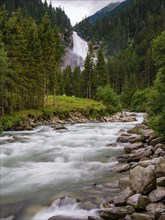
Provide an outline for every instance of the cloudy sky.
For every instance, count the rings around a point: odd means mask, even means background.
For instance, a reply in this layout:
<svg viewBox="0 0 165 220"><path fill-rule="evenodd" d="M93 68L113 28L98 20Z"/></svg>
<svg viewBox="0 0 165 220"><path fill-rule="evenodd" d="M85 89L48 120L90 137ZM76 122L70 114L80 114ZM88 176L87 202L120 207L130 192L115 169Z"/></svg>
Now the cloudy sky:
<svg viewBox="0 0 165 220"><path fill-rule="evenodd" d="M105 6L113 2L120 2L124 0L51 0L52 1L52 5L56 7L61 6L62 9L63 7L66 14L67 14L71 21L72 25L76 24L75 23L80 21L86 16L92 15L94 13ZM50 0L47 0L48 4L50 1Z"/></svg>

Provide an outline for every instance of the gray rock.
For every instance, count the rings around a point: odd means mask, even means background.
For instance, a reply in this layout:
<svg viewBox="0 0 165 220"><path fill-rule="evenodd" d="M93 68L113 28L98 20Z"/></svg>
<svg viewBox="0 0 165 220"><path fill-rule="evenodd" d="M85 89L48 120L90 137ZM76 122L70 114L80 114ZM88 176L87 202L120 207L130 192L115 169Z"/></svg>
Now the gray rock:
<svg viewBox="0 0 165 220"><path fill-rule="evenodd" d="M150 202L153 203L158 202L164 199L165 197L165 189L159 189L159 188L155 190L150 193L149 196Z"/></svg>
<svg viewBox="0 0 165 220"><path fill-rule="evenodd" d="M151 147L147 149L140 149L132 151L132 152L129 156L128 160L126 161L131 162L136 162L143 158L148 157L151 155L152 155L153 151L152 152L152 147Z"/></svg>
<svg viewBox="0 0 165 220"><path fill-rule="evenodd" d="M158 145L154 146L154 151L155 151L159 148L161 148L164 152L165 150L165 144L156 144Z"/></svg>
<svg viewBox="0 0 165 220"><path fill-rule="evenodd" d="M100 215L100 217L101 217L106 220L112 219L110 220L116 220L122 218L124 218L125 217L127 213L127 209L119 207L113 207L115 208L110 208L106 210L103 210L99 211Z"/></svg>
<svg viewBox="0 0 165 220"><path fill-rule="evenodd" d="M155 162L155 173L157 178L160 177L164 177L165 175L165 158L161 157L159 157Z"/></svg>
<svg viewBox="0 0 165 220"><path fill-rule="evenodd" d="M140 194L135 194L133 195L127 199L127 204L132 206L137 210L141 210L145 209L145 208L149 202L149 198L147 196L143 196Z"/></svg>
<svg viewBox="0 0 165 220"><path fill-rule="evenodd" d="M128 136L120 136L122 137L118 137L116 141L116 142L127 143L129 142L130 137Z"/></svg>
<svg viewBox="0 0 165 220"><path fill-rule="evenodd" d="M155 213L157 209L161 209L165 210L165 205L163 203L159 202L160 203L149 203L146 207L146 211L153 214Z"/></svg>
<svg viewBox="0 0 165 220"><path fill-rule="evenodd" d="M150 145L155 146L160 143L161 143L165 142L165 138L163 137L158 137L156 138L152 140L151 139Z"/></svg>
<svg viewBox="0 0 165 220"><path fill-rule="evenodd" d="M134 169L130 170L130 189L136 193L140 193L144 195L145 195L149 193L156 188L156 179L154 169L155 168L154 165L150 165L146 168L144 168L140 166L135 167Z"/></svg>
<svg viewBox="0 0 165 220"><path fill-rule="evenodd" d="M157 148L154 153L156 155L160 156L164 156L165 155L165 151L161 148Z"/></svg>
<svg viewBox="0 0 165 220"><path fill-rule="evenodd" d="M131 153L133 151L131 150L136 150L144 147L144 144L140 142L136 143L135 143L124 147L125 152L127 153Z"/></svg>
<svg viewBox="0 0 165 220"><path fill-rule="evenodd" d="M127 188L129 185L129 178L121 178L123 179L119 179L118 185L119 189L123 190Z"/></svg>
<svg viewBox="0 0 165 220"><path fill-rule="evenodd" d="M131 215L131 219L134 220L152 220L154 219L150 216L145 214L138 213L134 213Z"/></svg>
<svg viewBox="0 0 165 220"><path fill-rule="evenodd" d="M165 185L165 176L163 177L157 178L156 180L157 186L162 187L164 187Z"/></svg>
<svg viewBox="0 0 165 220"><path fill-rule="evenodd" d="M130 169L130 165L129 164L125 164L120 166L119 166L112 169L114 173L115 172L119 173L127 171Z"/></svg>
<svg viewBox="0 0 165 220"><path fill-rule="evenodd" d="M131 168L135 168L137 166L145 167L145 168L149 166L150 165L154 165L154 161L150 160L146 159L148 160L140 161L138 163L134 163L131 167Z"/></svg>
<svg viewBox="0 0 165 220"><path fill-rule="evenodd" d="M115 196L112 200L116 206L122 206L126 204L126 200L131 196L133 195L133 193L128 186L126 189L117 196Z"/></svg>

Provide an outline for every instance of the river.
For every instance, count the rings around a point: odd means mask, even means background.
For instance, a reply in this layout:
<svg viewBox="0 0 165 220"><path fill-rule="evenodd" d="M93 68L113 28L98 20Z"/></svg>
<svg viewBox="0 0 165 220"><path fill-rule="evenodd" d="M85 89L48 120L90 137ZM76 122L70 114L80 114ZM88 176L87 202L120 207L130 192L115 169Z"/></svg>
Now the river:
<svg viewBox="0 0 165 220"><path fill-rule="evenodd" d="M81 200L91 198L93 193L92 191L86 189L95 183L100 187L108 182L112 182L118 177L111 170L117 163L116 156L123 154L123 147L120 143L113 147L107 147L108 144L116 143L116 140L120 133L121 128L125 130L132 128L137 123L142 122L143 118L142 114L139 114L137 121L131 122L97 123L66 125L66 129L57 131L48 126L40 126L31 131L10 131L4 132L1 138L1 146L0 150L1 158L1 170L0 174L1 180L1 204L13 204L17 202L28 201L28 208L30 207L39 206L40 208L49 206L55 198L59 198L61 196L68 195ZM37 217L33 216L40 210L36 209L33 213L27 213L27 207L25 207L24 212L19 219L24 220L26 219L41 220L41 215L37 213ZM56 211L53 210L52 214L49 210L49 217L56 215ZM68 207L67 210L61 210L62 213L68 212ZM13 136L17 138L13 142Z"/></svg>

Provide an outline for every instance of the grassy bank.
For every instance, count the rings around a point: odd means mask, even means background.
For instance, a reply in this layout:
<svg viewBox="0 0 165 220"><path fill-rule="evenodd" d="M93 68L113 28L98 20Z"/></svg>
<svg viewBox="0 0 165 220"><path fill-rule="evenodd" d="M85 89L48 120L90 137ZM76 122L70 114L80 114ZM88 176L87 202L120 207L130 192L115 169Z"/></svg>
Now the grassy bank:
<svg viewBox="0 0 165 220"><path fill-rule="evenodd" d="M48 103L48 105L42 109L34 110L25 110L19 111L9 115L3 116L0 117L0 127L1 131L4 130L12 129L14 127L24 123L27 121L28 117L32 117L36 119L43 118L48 118L52 115L56 115L61 119L69 118L70 113L75 112L80 112L85 116L88 118L96 118L106 114L106 108L102 103L92 100L80 98L63 96L56 96L56 105L53 105L53 96L49 96Z"/></svg>

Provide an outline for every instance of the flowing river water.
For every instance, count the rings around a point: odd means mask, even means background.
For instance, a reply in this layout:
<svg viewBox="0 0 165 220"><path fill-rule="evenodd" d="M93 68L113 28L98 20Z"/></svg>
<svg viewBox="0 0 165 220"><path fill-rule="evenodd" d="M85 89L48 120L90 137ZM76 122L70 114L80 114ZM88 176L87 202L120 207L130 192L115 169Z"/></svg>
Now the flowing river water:
<svg viewBox="0 0 165 220"><path fill-rule="evenodd" d="M117 138L120 134L121 129L127 130L143 120L143 115L139 114L135 122L94 123L84 124L66 125L67 130L55 130L48 126L40 126L31 131L12 131L4 132L1 138L0 155L1 153L1 170L0 174L1 180L1 205L5 207L4 204L13 204L25 201L26 205L24 212L19 219L47 220L49 217L62 214L74 213L73 206L62 209L55 209L47 212L46 210L39 212L42 207L47 207L57 198L61 196L68 195L74 198L83 199L95 196L92 190L87 190L95 183L99 187L108 182L112 182L119 177L110 170L117 164L116 156L123 154L123 146L119 143L114 147L108 147L107 145L115 143ZM84 210L79 208L74 212L80 212L87 216L89 213ZM37 207L39 208L29 214L27 210L30 207ZM12 140L14 135L15 141ZM10 214L10 209L7 213Z"/></svg>

